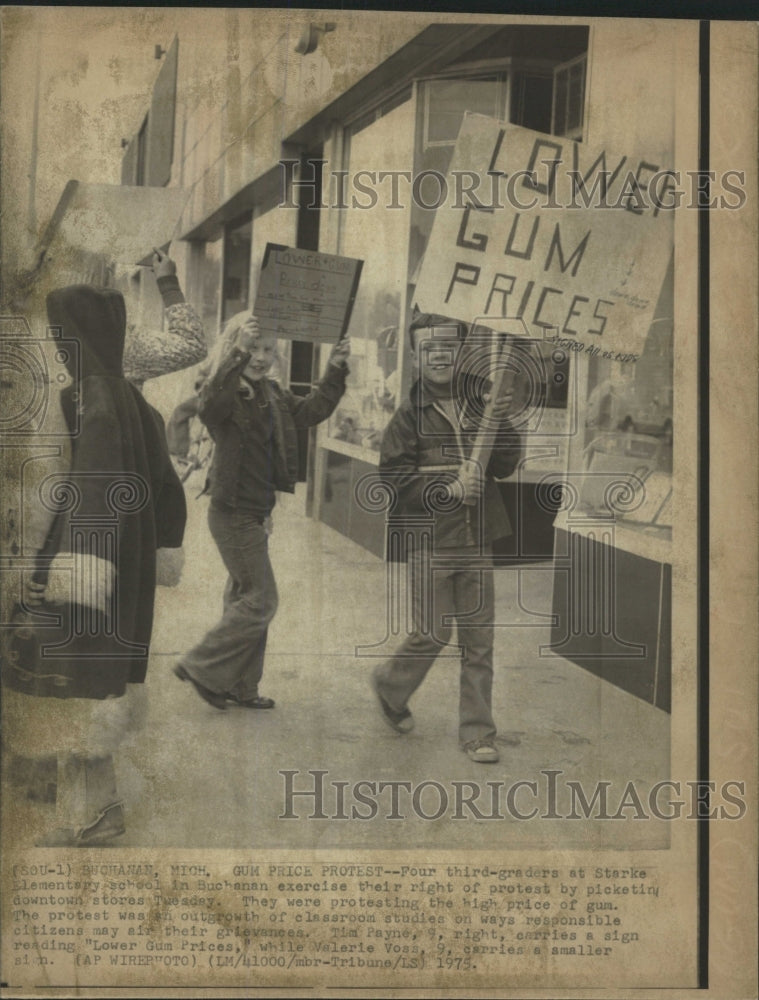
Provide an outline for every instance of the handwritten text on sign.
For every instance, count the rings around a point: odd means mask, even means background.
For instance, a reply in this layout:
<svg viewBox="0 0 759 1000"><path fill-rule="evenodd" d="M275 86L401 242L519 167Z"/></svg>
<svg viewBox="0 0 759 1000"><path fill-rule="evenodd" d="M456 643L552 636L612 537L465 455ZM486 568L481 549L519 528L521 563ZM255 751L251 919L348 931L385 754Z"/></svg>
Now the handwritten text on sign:
<svg viewBox="0 0 759 1000"><path fill-rule="evenodd" d="M348 326L361 272L363 262L355 259L276 245L267 244L261 268L254 309L263 336L317 342L336 342L343 336Z"/></svg>
<svg viewBox="0 0 759 1000"><path fill-rule="evenodd" d="M416 300L421 310L441 313L468 321L487 316L523 319L530 336L570 338L593 353L602 351L640 355L673 247L673 217L647 192L646 181L661 165L503 123L480 115L466 114L456 145L450 169L454 178L458 172L501 177L506 194L496 201L475 197L438 208L416 290Z"/></svg>

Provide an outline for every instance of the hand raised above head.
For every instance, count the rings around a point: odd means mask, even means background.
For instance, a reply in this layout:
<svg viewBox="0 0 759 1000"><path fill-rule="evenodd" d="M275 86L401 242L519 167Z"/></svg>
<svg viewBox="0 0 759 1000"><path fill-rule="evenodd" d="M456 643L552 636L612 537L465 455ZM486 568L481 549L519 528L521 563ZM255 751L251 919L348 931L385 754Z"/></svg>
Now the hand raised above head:
<svg viewBox="0 0 759 1000"><path fill-rule="evenodd" d="M329 359L329 363L337 367L343 366L347 361L350 351L350 342L349 338L343 338L336 343L332 349Z"/></svg>
<svg viewBox="0 0 759 1000"><path fill-rule="evenodd" d="M175 261L165 253L155 247L152 259L152 268L156 278L176 275L177 269Z"/></svg>
<svg viewBox="0 0 759 1000"><path fill-rule="evenodd" d="M246 351L250 351L260 336L260 329L258 320L255 316L251 315L239 329L235 341L236 346L241 350Z"/></svg>

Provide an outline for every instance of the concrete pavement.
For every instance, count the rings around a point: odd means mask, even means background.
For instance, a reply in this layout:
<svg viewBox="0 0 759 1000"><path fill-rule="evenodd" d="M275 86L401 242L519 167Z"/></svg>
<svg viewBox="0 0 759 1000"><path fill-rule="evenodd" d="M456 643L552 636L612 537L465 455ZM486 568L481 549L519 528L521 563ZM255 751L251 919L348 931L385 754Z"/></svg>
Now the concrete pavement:
<svg viewBox="0 0 759 1000"><path fill-rule="evenodd" d="M458 656L440 657L411 703L417 727L408 735L395 734L382 720L368 682L372 665L398 642L395 636L375 650L356 649L381 642L385 634L386 564L336 532L303 516L300 497L283 497L276 507L271 553L280 592L280 607L271 629L261 692L277 699L274 711L214 710L171 673L177 656L199 639L220 613L225 573L205 524L207 498L194 499L201 485L192 477L187 485L189 512L185 572L179 588L159 590L147 690L150 711L146 727L126 741L117 760L119 785L127 803L127 833L119 845L189 848L451 847L666 847L669 833L666 822L623 819L565 819L569 807L565 782L578 781L589 799L598 781L609 782L609 813L616 813L625 785L633 779L642 798L654 782L669 778L669 716L539 647L548 641L552 581L549 563L495 573L497 618L494 699L502 761L494 765L475 765L459 750L457 740ZM507 805L504 796L517 781L536 783L521 788ZM288 788L313 794L286 798ZM538 807L532 819L517 819Z"/></svg>

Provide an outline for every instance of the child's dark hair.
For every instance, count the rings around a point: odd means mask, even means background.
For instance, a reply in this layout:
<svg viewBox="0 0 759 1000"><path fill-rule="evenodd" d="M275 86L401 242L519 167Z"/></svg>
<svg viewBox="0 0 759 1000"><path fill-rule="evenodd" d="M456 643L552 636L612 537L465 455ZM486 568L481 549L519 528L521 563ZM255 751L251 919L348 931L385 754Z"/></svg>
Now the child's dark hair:
<svg viewBox="0 0 759 1000"><path fill-rule="evenodd" d="M416 350L420 331L436 327L449 327L454 330L458 339L463 342L467 335L468 329L467 324L453 318L438 314L418 313L413 318L409 326L410 343L412 350Z"/></svg>

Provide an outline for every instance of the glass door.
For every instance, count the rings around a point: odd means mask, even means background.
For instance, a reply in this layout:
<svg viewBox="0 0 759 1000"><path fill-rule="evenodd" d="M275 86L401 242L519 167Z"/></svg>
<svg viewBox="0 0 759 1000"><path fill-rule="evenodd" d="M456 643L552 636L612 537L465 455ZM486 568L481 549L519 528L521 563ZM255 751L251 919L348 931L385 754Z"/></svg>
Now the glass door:
<svg viewBox="0 0 759 1000"><path fill-rule="evenodd" d="M222 323L237 313L249 308L252 233L252 212L248 212L244 216L225 227L223 254L223 280Z"/></svg>

